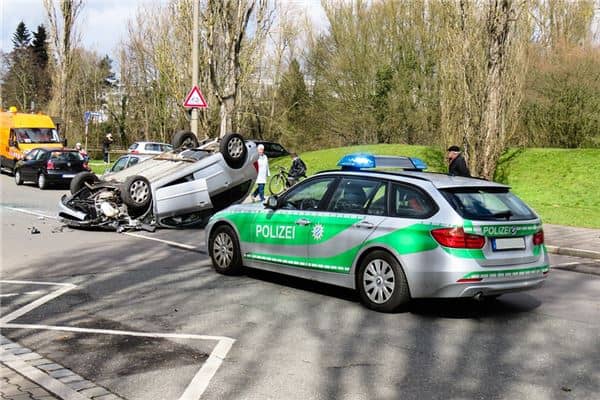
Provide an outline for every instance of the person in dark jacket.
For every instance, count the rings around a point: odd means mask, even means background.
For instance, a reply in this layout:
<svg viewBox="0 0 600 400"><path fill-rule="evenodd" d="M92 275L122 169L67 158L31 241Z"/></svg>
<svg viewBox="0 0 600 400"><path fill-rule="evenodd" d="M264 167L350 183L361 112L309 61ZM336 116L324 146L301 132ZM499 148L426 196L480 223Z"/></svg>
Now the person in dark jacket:
<svg viewBox="0 0 600 400"><path fill-rule="evenodd" d="M301 177L305 177L307 168L305 164L295 152L291 153L292 160L292 164L289 170L288 175L288 185L291 186L298 182Z"/></svg>
<svg viewBox="0 0 600 400"><path fill-rule="evenodd" d="M471 175L465 160L461 153L460 148L455 145L448 147L449 174L453 176L459 176L470 177Z"/></svg>
<svg viewBox="0 0 600 400"><path fill-rule="evenodd" d="M109 163L109 155L110 145L113 141L112 135L111 133L107 133L103 142L102 151L103 149L103 158L105 163Z"/></svg>

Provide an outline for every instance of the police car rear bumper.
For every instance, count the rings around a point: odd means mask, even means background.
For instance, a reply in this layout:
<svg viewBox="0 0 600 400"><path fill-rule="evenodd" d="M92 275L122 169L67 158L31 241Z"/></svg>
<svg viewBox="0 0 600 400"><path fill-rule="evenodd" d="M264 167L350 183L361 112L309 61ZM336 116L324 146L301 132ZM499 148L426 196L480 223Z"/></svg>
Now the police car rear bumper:
<svg viewBox="0 0 600 400"><path fill-rule="evenodd" d="M458 298L475 297L480 295L485 296L489 296L534 289L541 287L548 276L544 275L530 278L506 281L495 281L485 282L485 278L483 281L474 283L457 283L446 286L437 291L433 297L450 298Z"/></svg>

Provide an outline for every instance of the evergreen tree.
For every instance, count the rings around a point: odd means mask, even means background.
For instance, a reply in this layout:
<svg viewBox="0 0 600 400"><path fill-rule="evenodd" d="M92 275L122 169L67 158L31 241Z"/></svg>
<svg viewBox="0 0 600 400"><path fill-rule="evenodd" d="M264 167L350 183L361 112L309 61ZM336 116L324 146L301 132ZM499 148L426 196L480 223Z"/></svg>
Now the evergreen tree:
<svg viewBox="0 0 600 400"><path fill-rule="evenodd" d="M13 36L12 42L15 50L20 49L25 49L30 45L31 41L31 35L24 22L22 20L18 25L15 32Z"/></svg>
<svg viewBox="0 0 600 400"><path fill-rule="evenodd" d="M36 32L33 33L34 38L31 44L32 49L35 56L37 66L43 69L47 67L49 57L48 54L47 37L47 33L44 25L39 25Z"/></svg>

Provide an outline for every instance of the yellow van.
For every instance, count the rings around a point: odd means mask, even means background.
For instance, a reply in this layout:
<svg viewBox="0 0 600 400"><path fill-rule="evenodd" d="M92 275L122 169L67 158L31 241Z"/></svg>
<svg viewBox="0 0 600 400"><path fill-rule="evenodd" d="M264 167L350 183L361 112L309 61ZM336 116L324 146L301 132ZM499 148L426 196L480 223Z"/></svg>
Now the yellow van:
<svg viewBox="0 0 600 400"><path fill-rule="evenodd" d="M49 115L39 114L18 113L15 107L11 107L8 112L0 112L0 165L3 170L7 170L12 173L17 161L23 159L26 153L34 148L40 147L49 148L62 148L63 144L55 125Z"/></svg>

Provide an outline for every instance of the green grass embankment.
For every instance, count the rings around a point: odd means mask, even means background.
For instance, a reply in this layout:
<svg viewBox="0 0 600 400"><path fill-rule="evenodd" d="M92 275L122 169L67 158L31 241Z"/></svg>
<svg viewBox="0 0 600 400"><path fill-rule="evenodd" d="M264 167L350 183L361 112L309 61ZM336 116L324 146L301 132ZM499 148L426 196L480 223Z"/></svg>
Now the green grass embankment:
<svg viewBox="0 0 600 400"><path fill-rule="evenodd" d="M546 223L593 228L600 228L600 149L569 149L536 148L512 150L502 157L496 180L511 186L513 191L537 212ZM443 160L444 154L438 149L425 146L413 146L397 144L379 145L355 146L314 151L300 154L308 168L308 175L324 170L337 168L336 164L344 154L356 152L369 152L382 155L402 155L422 158L429 166L429 171L445 172L446 168ZM277 173L275 166L281 165L287 168L291 164L290 157L271 161L271 174Z"/></svg>

